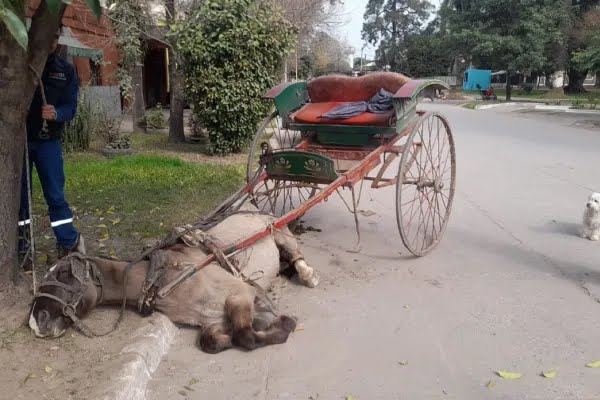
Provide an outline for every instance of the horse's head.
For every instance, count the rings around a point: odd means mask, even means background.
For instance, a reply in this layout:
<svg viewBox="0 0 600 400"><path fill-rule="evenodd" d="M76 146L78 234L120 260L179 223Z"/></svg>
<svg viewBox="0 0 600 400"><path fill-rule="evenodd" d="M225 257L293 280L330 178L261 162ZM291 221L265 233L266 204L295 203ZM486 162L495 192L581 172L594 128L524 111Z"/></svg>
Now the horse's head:
<svg viewBox="0 0 600 400"><path fill-rule="evenodd" d="M93 261L78 253L73 253L62 259L50 269L39 286L32 307L28 324L38 337L56 338L62 335L73 322L77 322L79 316L83 316L95 306L100 301L102 284L102 276Z"/></svg>

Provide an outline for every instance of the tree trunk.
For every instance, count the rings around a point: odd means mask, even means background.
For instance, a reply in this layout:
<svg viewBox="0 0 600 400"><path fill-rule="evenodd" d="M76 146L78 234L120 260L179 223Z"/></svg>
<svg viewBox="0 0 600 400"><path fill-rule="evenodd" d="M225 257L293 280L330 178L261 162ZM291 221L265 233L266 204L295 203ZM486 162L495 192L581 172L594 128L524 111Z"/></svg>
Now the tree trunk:
<svg viewBox="0 0 600 400"><path fill-rule="evenodd" d="M579 71L571 68L568 72L568 77L569 81L568 85L564 88L564 92L573 94L576 93L583 93L587 92L584 87L583 84L587 76L587 71Z"/></svg>
<svg viewBox="0 0 600 400"><path fill-rule="evenodd" d="M168 48L169 63L170 99L169 137L168 141L172 143L185 142L184 123L184 86L183 67L182 60L174 50L175 41L171 41L172 46ZM166 0L165 3L167 22L175 21L176 13L175 0Z"/></svg>
<svg viewBox="0 0 600 400"><path fill-rule="evenodd" d="M0 69L2 73L0 84L0 191L0 269L0 291L9 290L14 286L17 264L17 227L21 180L26 137L26 114L34 94L36 83L34 76L29 69L30 64L40 75L47 58L51 42L64 12L64 3L60 8L58 14L50 14L44 1L34 14L29 32L29 47L27 52L20 48L3 23L0 23Z"/></svg>
<svg viewBox="0 0 600 400"><path fill-rule="evenodd" d="M599 88L600 88L600 71L596 71L595 76L595 82L594 87Z"/></svg>
<svg viewBox="0 0 600 400"><path fill-rule="evenodd" d="M171 94L169 128L169 143L185 142L184 123L184 94L182 66L176 62L177 58L173 50L169 48L170 61L169 64L170 86Z"/></svg>
<svg viewBox="0 0 600 400"><path fill-rule="evenodd" d="M511 99L511 94L512 90L511 79L510 70L507 69L506 74L506 101L510 101Z"/></svg>
<svg viewBox="0 0 600 400"><path fill-rule="evenodd" d="M145 103L143 93L143 87L142 64L137 64L131 68L130 72L132 80L133 92L133 106L132 110L133 128L133 133L144 133L144 129L141 127L140 123L143 119L145 114Z"/></svg>
<svg viewBox="0 0 600 400"><path fill-rule="evenodd" d="M549 73L545 74L545 85L548 89L552 90L554 88L553 81L553 73Z"/></svg>

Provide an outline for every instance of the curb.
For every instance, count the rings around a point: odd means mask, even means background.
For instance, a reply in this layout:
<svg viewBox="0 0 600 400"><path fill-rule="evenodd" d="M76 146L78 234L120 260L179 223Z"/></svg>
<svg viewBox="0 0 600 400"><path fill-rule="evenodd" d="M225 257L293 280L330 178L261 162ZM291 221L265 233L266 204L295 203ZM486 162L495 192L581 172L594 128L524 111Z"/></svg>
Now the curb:
<svg viewBox="0 0 600 400"><path fill-rule="evenodd" d="M163 314L158 312L145 319L146 323L131 335L129 344L124 347L117 358L106 366L110 368L114 364L114 372L111 377L97 393L93 393L89 398L107 400L144 400L147 385L158 366L162 358L168 351L178 331L177 327Z"/></svg>
<svg viewBox="0 0 600 400"><path fill-rule="evenodd" d="M512 102L508 102L506 103L499 103L483 105L479 105L475 107L475 109L480 110L495 108L502 107L514 106L519 104L520 103Z"/></svg>

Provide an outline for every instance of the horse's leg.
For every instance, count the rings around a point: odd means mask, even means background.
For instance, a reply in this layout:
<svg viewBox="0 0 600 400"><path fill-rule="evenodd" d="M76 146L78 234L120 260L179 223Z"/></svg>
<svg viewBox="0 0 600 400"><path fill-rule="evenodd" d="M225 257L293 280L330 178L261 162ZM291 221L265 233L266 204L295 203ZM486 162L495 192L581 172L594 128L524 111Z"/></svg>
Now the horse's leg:
<svg viewBox="0 0 600 400"><path fill-rule="evenodd" d="M257 314L254 323L255 333L258 341L265 345L281 344L286 342L291 332L295 330L296 326L296 321L290 317L284 315L268 321Z"/></svg>
<svg viewBox="0 0 600 400"><path fill-rule="evenodd" d="M289 335L296 327L296 322L291 318L287 316L282 316L277 318L273 321L268 321L262 318L255 318L254 303L254 291L249 285L245 289L228 297L225 304L225 312L231 326L231 344L250 350L269 345L284 343L287 339Z"/></svg>
<svg viewBox="0 0 600 400"><path fill-rule="evenodd" d="M289 227L285 227L280 230L274 231L273 235L276 244L280 252L281 259L294 266L298 274L300 280L305 286L313 288L319 284L319 275L313 268L308 265L299 249L298 243L296 239L288 228Z"/></svg>
<svg viewBox="0 0 600 400"><path fill-rule="evenodd" d="M253 329L254 311L254 302L255 294L254 289L244 283L240 282L241 286L238 292L227 297L225 304L225 313L232 327L232 344L244 348L248 350L252 350L263 345L257 339Z"/></svg>
<svg viewBox="0 0 600 400"><path fill-rule="evenodd" d="M231 327L226 323L216 323L205 328L201 328L197 344L202 350L208 353L215 354L230 348L233 347L231 333Z"/></svg>

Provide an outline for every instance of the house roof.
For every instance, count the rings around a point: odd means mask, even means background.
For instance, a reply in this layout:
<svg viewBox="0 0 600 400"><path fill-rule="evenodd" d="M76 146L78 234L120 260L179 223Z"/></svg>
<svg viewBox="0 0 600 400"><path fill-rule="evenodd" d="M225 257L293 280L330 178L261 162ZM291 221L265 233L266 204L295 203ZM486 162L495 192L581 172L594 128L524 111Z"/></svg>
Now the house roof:
<svg viewBox="0 0 600 400"><path fill-rule="evenodd" d="M71 28L67 27L63 27L62 33L59 38L59 44L67 47L67 54L76 57L97 58L101 58L103 55L103 49L92 48L80 42L72 33Z"/></svg>

